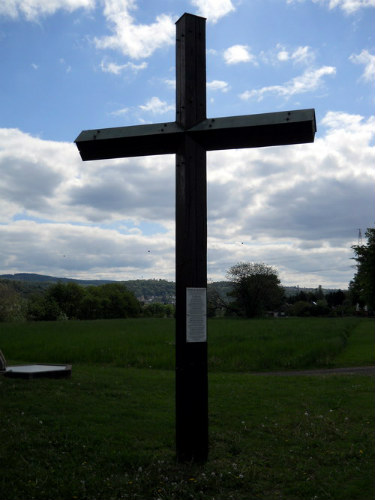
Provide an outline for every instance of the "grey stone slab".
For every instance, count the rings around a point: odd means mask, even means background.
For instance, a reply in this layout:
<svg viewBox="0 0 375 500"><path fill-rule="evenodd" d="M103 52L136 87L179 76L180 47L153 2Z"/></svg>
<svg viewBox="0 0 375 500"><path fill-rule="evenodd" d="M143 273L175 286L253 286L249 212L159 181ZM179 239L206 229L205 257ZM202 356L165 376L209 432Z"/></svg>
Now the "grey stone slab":
<svg viewBox="0 0 375 500"><path fill-rule="evenodd" d="M70 365L36 364L32 364L28 365L22 365L8 366L4 372L4 376L11 378L23 378L27 379L38 378L65 378L71 376L72 366Z"/></svg>

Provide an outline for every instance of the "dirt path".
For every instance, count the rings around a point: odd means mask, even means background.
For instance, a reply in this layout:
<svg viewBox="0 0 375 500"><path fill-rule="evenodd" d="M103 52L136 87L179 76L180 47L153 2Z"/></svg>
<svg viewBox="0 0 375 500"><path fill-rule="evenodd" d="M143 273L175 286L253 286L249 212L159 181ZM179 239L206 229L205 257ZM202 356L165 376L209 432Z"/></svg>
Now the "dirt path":
<svg viewBox="0 0 375 500"><path fill-rule="evenodd" d="M292 376L302 375L307 376L314 376L318 375L322 376L329 375L362 375L375 376L375 365L370 366L352 367L321 369L302 370L284 371L262 372L250 372L250 374L257 375L261 375Z"/></svg>

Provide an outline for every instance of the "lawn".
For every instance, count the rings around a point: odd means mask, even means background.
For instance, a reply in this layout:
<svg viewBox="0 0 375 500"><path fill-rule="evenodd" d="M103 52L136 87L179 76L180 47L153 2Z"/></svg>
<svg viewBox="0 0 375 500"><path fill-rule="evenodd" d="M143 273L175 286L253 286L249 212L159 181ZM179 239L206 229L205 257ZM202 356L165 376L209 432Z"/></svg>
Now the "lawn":
<svg viewBox="0 0 375 500"><path fill-rule="evenodd" d="M257 321L215 320L209 322L210 369L209 382L210 453L206 465L176 464L174 449L174 372L173 320L130 320L99 322L76 322L21 324L0 324L0 347L10 361L73 362L72 378L64 380L16 380L0 378L1 423L0 434L0 500L47 499L139 499L144 500L163 499L242 500L303 499L370 500L374 497L373 478L374 452L374 378L365 376L299 376L273 377L248 373L255 369L302 368L302 358L308 367L359 365L373 364L373 323L369 320L347 319L341 320L306 319ZM282 359L271 363L272 356Z"/></svg>
<svg viewBox="0 0 375 500"><path fill-rule="evenodd" d="M339 366L340 355L344 364L375 364L373 329L371 320L352 318L313 318L307 319L292 318L276 320L252 320L226 319L208 320L209 371L240 372ZM9 362L40 362L104 364L120 367L152 368L174 370L174 319L142 319L19 323L0 323L0 345Z"/></svg>

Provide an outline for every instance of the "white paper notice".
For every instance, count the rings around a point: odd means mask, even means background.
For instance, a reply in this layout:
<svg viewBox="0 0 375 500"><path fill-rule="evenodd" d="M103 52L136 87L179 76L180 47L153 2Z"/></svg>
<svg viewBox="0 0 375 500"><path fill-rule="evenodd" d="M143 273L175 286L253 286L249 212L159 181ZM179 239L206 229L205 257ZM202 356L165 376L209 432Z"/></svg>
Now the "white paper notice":
<svg viewBox="0 0 375 500"><path fill-rule="evenodd" d="M186 288L186 338L187 342L207 342L206 319L206 288Z"/></svg>

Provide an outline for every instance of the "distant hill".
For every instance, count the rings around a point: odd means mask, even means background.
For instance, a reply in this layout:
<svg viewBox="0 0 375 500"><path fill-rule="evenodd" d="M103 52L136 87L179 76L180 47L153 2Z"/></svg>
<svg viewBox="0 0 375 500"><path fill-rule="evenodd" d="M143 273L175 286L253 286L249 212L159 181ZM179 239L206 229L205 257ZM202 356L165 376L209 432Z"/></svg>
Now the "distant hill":
<svg viewBox="0 0 375 500"><path fill-rule="evenodd" d="M35 293L42 292L51 285L57 283L75 283L82 286L97 286L112 283L123 283L140 301L149 302L175 303L175 283L164 280L158 280L154 279L146 280L141 279L139 280L117 281L113 280L88 280L58 277L29 273L18 273L14 274L6 274L0 275L0 281L12 281L16 290L25 296Z"/></svg>
<svg viewBox="0 0 375 500"><path fill-rule="evenodd" d="M68 278L50 276L31 273L17 273L15 274L6 274L0 275L0 280L14 282L16 289L24 295L31 295L29 293L42 292L52 284L60 282L66 283L71 282L84 286L96 286L111 283L123 283L140 301L149 302L175 303L175 282L159 279L145 279L121 281L109 280L87 280ZM219 281L208 284L208 289L212 288L216 290L224 300L227 296L227 293L231 291L232 285L230 281ZM305 292L313 292L317 289L310 288L295 287L284 287L285 291L287 297L295 295L302 291ZM334 289L323 289L325 294L336 290Z"/></svg>
<svg viewBox="0 0 375 500"><path fill-rule="evenodd" d="M107 280L83 280L70 278L56 277L31 273L18 273L14 274L8 274L0 275L0 279L3 279L15 281L22 281L29 282L46 283L69 282L74 282L78 284L85 285L98 285L108 283L112 283L115 281Z"/></svg>

